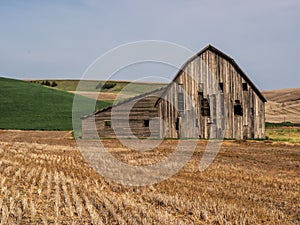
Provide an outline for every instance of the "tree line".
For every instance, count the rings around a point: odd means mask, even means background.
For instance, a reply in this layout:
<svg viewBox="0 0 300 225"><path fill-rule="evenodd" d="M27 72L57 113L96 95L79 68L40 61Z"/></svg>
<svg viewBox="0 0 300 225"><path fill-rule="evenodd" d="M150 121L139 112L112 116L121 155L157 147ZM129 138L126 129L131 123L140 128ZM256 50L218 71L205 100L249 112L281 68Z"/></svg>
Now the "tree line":
<svg viewBox="0 0 300 225"><path fill-rule="evenodd" d="M31 83L35 83L40 84L46 86L52 87L56 87L58 84L54 81L50 82L52 81L45 80L41 80L43 81L30 81Z"/></svg>

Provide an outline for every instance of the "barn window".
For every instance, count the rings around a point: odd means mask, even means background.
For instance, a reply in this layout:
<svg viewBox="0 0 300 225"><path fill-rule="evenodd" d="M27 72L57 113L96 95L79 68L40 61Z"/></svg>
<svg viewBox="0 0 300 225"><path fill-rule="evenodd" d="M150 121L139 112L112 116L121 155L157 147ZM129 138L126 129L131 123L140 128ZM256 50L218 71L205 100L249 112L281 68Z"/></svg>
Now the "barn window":
<svg viewBox="0 0 300 225"><path fill-rule="evenodd" d="M184 100L183 93L178 93L178 112L183 112L184 110Z"/></svg>
<svg viewBox="0 0 300 225"><path fill-rule="evenodd" d="M105 127L108 128L112 127L111 126L111 121L109 120L107 120L103 123L105 123Z"/></svg>
<svg viewBox="0 0 300 225"><path fill-rule="evenodd" d="M243 110L241 105L240 100L235 100L234 109L234 115L242 116L243 114Z"/></svg>
<svg viewBox="0 0 300 225"><path fill-rule="evenodd" d="M219 83L219 88L222 93L223 91L223 83Z"/></svg>
<svg viewBox="0 0 300 225"><path fill-rule="evenodd" d="M205 99L202 99L201 104L201 112L202 116L210 116L210 107L209 102L207 98L203 98Z"/></svg>
<svg viewBox="0 0 300 225"><path fill-rule="evenodd" d="M175 126L177 131L179 131L179 118L177 118L176 121Z"/></svg>
<svg viewBox="0 0 300 225"><path fill-rule="evenodd" d="M195 121L195 126L198 127L199 127L198 121L199 122L197 118Z"/></svg>
<svg viewBox="0 0 300 225"><path fill-rule="evenodd" d="M243 87L243 91L248 91L248 84L247 83L243 83L242 85Z"/></svg>
<svg viewBox="0 0 300 225"><path fill-rule="evenodd" d="M144 120L144 127L149 127L149 120Z"/></svg>
<svg viewBox="0 0 300 225"><path fill-rule="evenodd" d="M198 97L199 99L203 99L203 92L201 91L198 92Z"/></svg>

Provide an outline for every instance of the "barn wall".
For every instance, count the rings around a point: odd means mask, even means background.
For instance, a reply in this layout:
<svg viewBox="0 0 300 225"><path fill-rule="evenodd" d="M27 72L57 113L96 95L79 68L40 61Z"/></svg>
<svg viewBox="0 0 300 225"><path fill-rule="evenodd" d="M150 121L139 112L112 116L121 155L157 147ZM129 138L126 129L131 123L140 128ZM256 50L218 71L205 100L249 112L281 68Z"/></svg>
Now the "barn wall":
<svg viewBox="0 0 300 225"><path fill-rule="evenodd" d="M82 122L82 137L85 138L115 138L116 134L122 138L130 138L131 133L137 137L141 138L145 138L150 137L156 138L160 136L159 121L154 119L158 117L158 108L154 106L158 99L158 96L148 96L144 97L138 98L129 102L106 110L98 113L94 115L83 119ZM126 114L130 109L129 120L129 124L126 118ZM111 121L111 128L105 125L106 121ZM149 119L149 127L144 123ZM113 120L112 117L112 109L113 111ZM95 127L94 123L96 124L96 129ZM95 133L95 129L97 130Z"/></svg>
<svg viewBox="0 0 300 225"><path fill-rule="evenodd" d="M217 138L221 136L222 129L225 125L225 138L243 139L260 138L265 138L264 103L252 88L251 84L247 84L247 90L243 90L243 83L246 83L242 76L232 63L214 52L207 50L189 63L185 67L175 79L173 84L171 84L165 96L165 100L160 101L158 106L159 110L159 114L165 123L161 127L161 137L175 138L182 137L195 138L193 137L208 138ZM202 99L198 96L198 92L203 92L203 98L207 98L210 106L210 116L201 116L201 103ZM178 103L178 92L182 92L181 87L186 94L184 101L184 112L180 114L175 108ZM242 115L234 115L234 106L236 101L240 102L242 109ZM219 83L223 83L223 94L218 94ZM178 119L181 122L177 131L175 124ZM191 119L194 115L198 115L195 119ZM222 107L222 102L224 98L224 107Z"/></svg>

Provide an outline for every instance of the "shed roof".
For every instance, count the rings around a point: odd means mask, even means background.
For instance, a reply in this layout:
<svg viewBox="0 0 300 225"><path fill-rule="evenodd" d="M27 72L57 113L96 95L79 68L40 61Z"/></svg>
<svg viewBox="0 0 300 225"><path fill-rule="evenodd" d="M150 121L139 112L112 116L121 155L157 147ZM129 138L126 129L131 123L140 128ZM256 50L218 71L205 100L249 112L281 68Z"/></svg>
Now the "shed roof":
<svg viewBox="0 0 300 225"><path fill-rule="evenodd" d="M112 108L116 107L129 102L133 100L134 100L148 96L150 96L155 93L161 92L161 94L164 93L164 92L167 87L161 87L163 88L156 89L139 95L129 98L126 99L122 101L112 105L98 110L88 115L81 117L81 119L84 119L89 117L100 113L111 109Z"/></svg>

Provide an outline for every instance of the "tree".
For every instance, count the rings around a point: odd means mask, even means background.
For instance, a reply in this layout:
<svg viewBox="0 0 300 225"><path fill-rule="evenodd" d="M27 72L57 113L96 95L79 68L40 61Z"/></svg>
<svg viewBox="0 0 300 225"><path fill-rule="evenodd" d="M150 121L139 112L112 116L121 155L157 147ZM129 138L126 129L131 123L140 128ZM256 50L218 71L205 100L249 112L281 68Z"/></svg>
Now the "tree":
<svg viewBox="0 0 300 225"><path fill-rule="evenodd" d="M47 80L46 80L44 85L49 86L50 86L50 82Z"/></svg>
<svg viewBox="0 0 300 225"><path fill-rule="evenodd" d="M51 85L51 87L56 87L57 85L57 84L54 80Z"/></svg>
<svg viewBox="0 0 300 225"><path fill-rule="evenodd" d="M96 87L96 89L110 89L116 86L117 84L114 82L107 81L107 83L106 81L103 85L103 82L100 82Z"/></svg>

